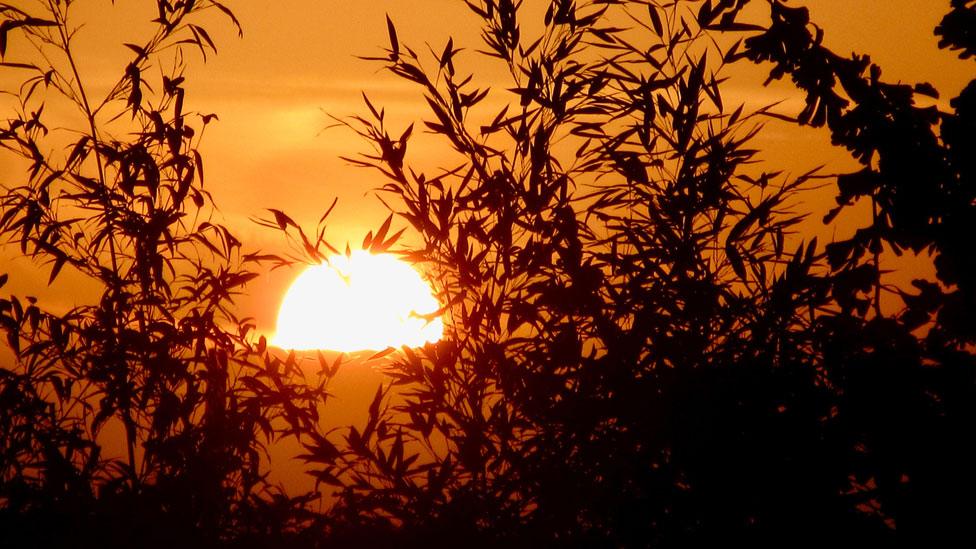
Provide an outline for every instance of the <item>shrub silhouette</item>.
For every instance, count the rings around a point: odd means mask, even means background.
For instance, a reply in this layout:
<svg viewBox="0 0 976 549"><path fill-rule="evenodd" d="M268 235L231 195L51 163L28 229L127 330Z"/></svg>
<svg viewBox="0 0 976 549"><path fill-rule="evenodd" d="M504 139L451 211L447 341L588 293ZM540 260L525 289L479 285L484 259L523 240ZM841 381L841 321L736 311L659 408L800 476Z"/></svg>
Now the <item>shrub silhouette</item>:
<svg viewBox="0 0 976 549"><path fill-rule="evenodd" d="M233 298L255 274L248 269L263 258L243 253L241 242L226 228L211 221L202 160L196 148L202 130L214 116L184 111L183 49L194 49L205 55L215 48L206 30L196 22L202 10L221 10L237 23L230 11L218 2L159 2L154 32L141 44L128 45L134 54L120 79L102 100L94 97L76 70L70 2L46 2L31 12L6 4L0 5L0 48L4 71L22 75L21 86L12 88L20 107L0 126L0 146L27 162L19 185L3 189L0 233L24 255L49 265L51 283L67 267L98 291L98 301L60 314L43 311L35 300L0 299L0 321L16 361L0 369L0 539L5 546L132 546L213 545L226 538L241 539L287 528L302 506L265 482L264 444L284 434L288 425L314 424L325 392L325 378L304 380L292 357L284 362L267 354L264 341L248 336L254 325L233 313ZM73 106L83 125L49 131L44 104L58 101ZM105 456L106 424L121 426L125 456ZM15 34L44 54L21 61L7 37ZM157 82L150 65L175 67ZM59 153L65 134L72 142ZM289 508L283 519L277 507Z"/></svg>
<svg viewBox="0 0 976 549"><path fill-rule="evenodd" d="M485 115L487 90L461 69L467 55L451 40L427 60L402 42L388 19L389 47L374 61L418 87L430 107L425 127L453 150L452 164L432 171L413 166L407 154L414 127L388 129L384 111L366 99L367 114L337 120L366 139L374 151L348 161L383 173L385 202L419 237L419 246L398 246L390 218L362 244L375 252L393 249L426 266L450 322L444 341L392 355L364 423L330 434L317 422L332 364L318 380L305 380L293 357L278 361L233 313L233 297L263 260L283 264L288 258L245 253L228 229L196 218L209 212L193 125L210 119L182 112L182 72L148 86L142 77L146 61L180 39L206 53L214 45L192 16L217 2L160 2L159 34L142 47L103 107L90 104L73 69L65 6L52 3L45 18L4 5L2 38L13 31L55 47L67 62L46 79L46 69L3 62L32 75L20 90L21 112L0 131L2 144L28 161L25 185L4 191L0 231L26 255L50 262L52 281L67 264L103 289L101 303L57 316L14 298L0 302L0 317L18 361L1 371L0 527L17 540L63 540L76 528L93 544L164 543L337 546L687 546L713 542L935 544L966 538L974 477L973 280L973 83L951 102L952 112L915 105L915 96L937 94L930 85L887 84L866 56L842 57L825 48L806 10L771 0L768 24L744 20L746 1L550 1L541 36L523 36L521 1L487 0L465 2L483 24L483 53L509 71L509 106ZM824 127L864 168L836 177L814 170L795 178L762 169L752 141L768 118ZM794 119L766 106L751 111L722 98L729 66L750 63L769 69L770 80L790 75L807 105ZM262 445L286 434L300 440L318 491L336 490L334 506L313 512L314 493L289 497L263 481ZM837 206L825 223L856 201L868 201L874 216L850 238L821 245L797 233L805 193L836 180ZM87 120L64 159L48 157L37 93L66 95ZM941 46L971 58L974 2L956 0L937 30ZM897 288L885 279L883 257L906 250L933 255L935 277ZM262 224L294 237L312 262L328 247L319 228L311 239L285 212ZM124 426L127 457L103 459L98 429L109 419ZM139 129L128 138L110 137L106 114L113 108Z"/></svg>
<svg viewBox="0 0 976 549"><path fill-rule="evenodd" d="M419 87L431 109L427 129L444 137L458 155L458 162L433 174L411 170L405 156L412 130L390 133L381 110L343 121L371 142L375 152L351 161L384 172L393 208L422 236L424 244L408 253L431 268L453 321L453 334L442 345L408 353L391 368L395 397L377 396L364 429L350 429L343 457L324 471L344 488L336 519L358 535L383 523L405 540L598 546L686 545L735 539L763 544L793 540L945 541L962 532L970 506L957 503L974 487L966 434L973 421L971 258L973 191L969 169L967 89L948 112L914 106L915 94L934 95L933 87L886 84L866 57L843 58L822 47L806 10L771 1L769 27L739 20L746 2L551 2L541 37L523 38L518 1L467 2L483 25L484 52L508 68L513 103L480 128L473 111L486 94L461 67L453 40L426 67L389 24L390 46L377 62ZM797 239L799 193L825 177L816 170L793 179L756 170L750 143L764 115L830 129L835 144L848 148L865 169L837 177L838 207L823 221L833 223L839 210L864 196L875 210L870 225L824 247ZM722 102L723 68L750 61L770 66L770 80L789 75L808 98L797 118ZM905 305L896 315L884 315L881 255L907 249L934 252L937 278L892 291ZM956 2L938 31L942 46L970 51L962 22L973 15L973 3Z"/></svg>

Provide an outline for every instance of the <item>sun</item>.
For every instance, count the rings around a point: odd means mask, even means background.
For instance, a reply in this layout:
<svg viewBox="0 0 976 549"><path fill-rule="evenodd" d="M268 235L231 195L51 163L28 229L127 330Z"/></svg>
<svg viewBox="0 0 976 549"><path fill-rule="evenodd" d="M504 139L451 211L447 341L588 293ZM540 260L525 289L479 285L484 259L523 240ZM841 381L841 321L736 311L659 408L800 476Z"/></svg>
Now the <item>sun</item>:
<svg viewBox="0 0 976 549"><path fill-rule="evenodd" d="M440 318L429 319L424 317L437 311L440 307L429 286L412 266L391 254L371 254L365 251L355 251L348 255L331 256L326 263L307 267L290 287L283 300L278 313L276 331L270 343L283 349L304 350L320 349L347 352L405 346L416 347L441 339L444 326Z"/></svg>

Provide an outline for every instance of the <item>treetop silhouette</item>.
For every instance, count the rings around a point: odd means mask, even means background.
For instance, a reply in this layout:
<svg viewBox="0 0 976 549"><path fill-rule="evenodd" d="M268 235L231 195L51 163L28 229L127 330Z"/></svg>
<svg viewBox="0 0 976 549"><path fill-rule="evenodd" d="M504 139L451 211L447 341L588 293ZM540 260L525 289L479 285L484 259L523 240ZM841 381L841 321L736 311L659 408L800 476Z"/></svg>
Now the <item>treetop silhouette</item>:
<svg viewBox="0 0 976 549"><path fill-rule="evenodd" d="M448 320L443 341L384 353L388 381L376 391L361 423L330 432L322 424L329 380L340 366L319 355L319 373L272 352L234 308L234 298L263 266L321 260L330 247L321 221L313 232L278 210L260 224L298 243L298 257L253 252L212 218L198 147L200 131L213 117L184 111L183 65L158 79L145 68L182 49L211 52L215 45L195 18L205 8L231 13L218 2L160 1L156 29L102 103L94 103L73 68L69 3L47 3L37 14L0 4L2 69L29 75L12 92L21 104L0 129L0 145L27 161L20 185L3 188L0 231L21 254L49 263L52 281L64 267L79 271L102 289L100 301L57 315L16 297L0 301L0 320L16 358L0 370L0 534L15 542L235 545L687 546L711 542L937 544L965 538L976 476L970 438L976 418L973 305L973 83L943 109L915 103L919 96L938 97L930 84L889 84L867 56L834 54L805 8L773 0L761 20L746 19L747 1L551 1L538 37L523 31L523 3L510 0L465 1L483 29L478 53L456 37L426 53L413 50L387 18L388 46L370 60L415 86L429 109L422 126L453 151L441 168L419 167L408 153L415 126L391 129L384 110L364 95L366 113L336 119L372 147L348 162L381 172L386 182L377 192L392 214L363 247L396 252L426 267ZM784 174L754 146L768 120L823 128L863 166L850 174ZM795 116L773 105L750 109L723 96L731 65L751 63L769 71L769 81L790 77L806 104ZM847 238L822 243L798 233L808 194L828 183L838 204L822 221L829 226L854 203L870 205L871 216ZM316 489L290 496L266 481L268 463L263 449L283 437L295 437ZM936 32L940 47L971 59L976 2L954 0ZM41 101L54 94L71 101L83 117L64 155L52 154ZM933 275L896 287L884 269L886 257L908 251L933 258ZM503 89L489 89L464 67L477 54L508 71ZM57 53L40 65L14 60L14 35ZM108 424L122 426L127 456L101 455ZM414 247L399 242L399 222L418 237ZM507 97L507 107L487 113L486 97Z"/></svg>

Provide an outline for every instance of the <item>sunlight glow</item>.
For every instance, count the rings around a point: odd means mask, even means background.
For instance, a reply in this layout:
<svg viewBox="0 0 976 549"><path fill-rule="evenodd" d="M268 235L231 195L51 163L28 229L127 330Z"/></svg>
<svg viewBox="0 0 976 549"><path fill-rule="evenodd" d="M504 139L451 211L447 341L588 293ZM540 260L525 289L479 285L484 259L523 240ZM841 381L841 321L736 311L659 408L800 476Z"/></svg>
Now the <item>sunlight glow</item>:
<svg viewBox="0 0 976 549"><path fill-rule="evenodd" d="M319 349L346 352L404 346L417 347L440 339L443 332L443 322L439 317L429 321L417 315L428 315L440 308L429 286L412 266L391 254L372 255L365 251L354 251L350 256L340 255L330 257L327 263L308 267L292 284L282 302L277 319L277 330L270 343L283 349L306 350Z"/></svg>

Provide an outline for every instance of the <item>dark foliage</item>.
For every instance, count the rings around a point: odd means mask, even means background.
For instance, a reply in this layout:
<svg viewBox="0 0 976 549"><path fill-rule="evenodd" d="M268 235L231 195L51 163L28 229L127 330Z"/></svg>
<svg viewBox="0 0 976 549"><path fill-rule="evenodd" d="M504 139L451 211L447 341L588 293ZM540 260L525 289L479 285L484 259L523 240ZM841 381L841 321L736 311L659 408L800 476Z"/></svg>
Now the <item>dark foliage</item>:
<svg viewBox="0 0 976 549"><path fill-rule="evenodd" d="M196 148L202 128L215 116L184 112L183 47L206 52L214 47L206 31L194 22L202 9L228 10L216 2L160 2L155 32L143 45L128 45L134 54L123 75L106 96L97 102L76 71L70 1L38 4L34 13L0 3L2 70L23 76L13 93L20 105L0 125L0 145L27 166L19 185L2 189L0 235L23 255L50 266L50 283L69 270L97 292L97 301L58 315L42 310L34 298L0 298L0 320L15 361L0 368L0 546L139 546L210 545L287 530L304 521L302 499L289 499L264 481L263 444L300 426L315 424L326 378L306 381L292 358L285 362L267 355L264 341L249 336L251 322L234 316L231 299L254 274L246 269L259 259L241 253L241 243L224 227L210 221L202 160ZM45 103L72 106L84 124L78 128L48 130ZM5 46L13 33L42 52L43 63L19 61ZM103 455L103 445L114 437L124 443L124 456ZM173 66L172 72L156 81L148 67ZM71 138L62 155L58 147L65 134Z"/></svg>
<svg viewBox="0 0 976 549"><path fill-rule="evenodd" d="M350 430L345 455L327 471L345 487L337 518L371 529L381 516L408 540L440 536L498 544L610 546L686 545L733 540L761 543L938 541L962 533L973 506L961 503L974 486L969 434L974 418L971 302L973 197L966 94L952 102L955 113L915 106L915 94L936 95L931 85L888 85L866 57L843 58L824 48L806 10L771 1L768 28L739 20L745 2L551 2L542 37L524 40L519 26L520 2L468 2L484 23L485 53L509 67L514 103L479 128L472 109L485 95L470 76L457 74L459 51L450 41L429 71L391 28L387 69L419 86L432 111L426 128L445 137L460 157L456 165L430 176L405 167L408 135L389 137L381 112L349 121L378 151L356 162L383 170L401 214L426 242L411 256L431 266L455 323L446 343L409 354L391 369L397 396L373 408L365 430ZM807 106L792 122L829 127L835 140L866 166L861 172L837 177L838 208L823 221L834 224L838 211L862 198L870 201L875 213L870 225L824 247L796 238L798 196L820 176L815 171L793 179L757 170L749 141L772 111L723 104L723 67L748 60L769 65L771 80L789 75L807 96ZM895 315L884 314L881 299L888 299L880 257L907 249L934 254L938 277L893 290L905 307ZM971 8L958 2L939 30L943 46L964 49Z"/></svg>
<svg viewBox="0 0 976 549"><path fill-rule="evenodd" d="M239 241L218 225L186 218L205 209L202 167L182 102L181 73L145 87L141 69L170 39L212 49L207 33L187 20L202 3L160 3L160 36L141 49L108 100L139 128L128 141L107 137L76 78L47 77L43 68L20 89L23 111L0 132L3 145L29 161L25 186L4 191L1 230L25 254L78 270L104 289L102 302L58 316L12 298L2 302L2 322L19 361L1 373L0 531L58 536L75 528L102 540L329 546L694 546L729 542L759 545L939 545L968 538L976 483L971 437L976 427L974 285L976 81L950 102L951 112L916 104L918 96L938 97L932 85L888 84L866 56L843 57L828 50L806 9L771 0L768 21L744 21L745 0L659 1L551 1L541 36L524 37L521 1L466 1L483 25L483 54L509 70L509 106L487 113L488 89L462 70L465 53L452 39L425 60L401 40L388 19L389 47L374 61L418 87L431 110L423 125L452 149L452 163L437 169L412 165L407 153L414 127L388 129L384 111L366 99L367 115L339 119L375 149L349 162L383 172L382 197L419 237L420 246L396 250L427 268L450 323L444 341L394 354L364 423L330 435L316 423L328 374L308 385L294 364L270 357L231 310L233 293L250 278L246 265L274 257L241 254ZM768 119L825 128L864 168L832 177L816 169L794 178L763 169L753 139ZM318 488L337 491L331 510L311 512L311 495L289 498L262 483L260 445L284 434L298 436ZM751 110L722 98L729 64L758 63L773 80L789 76L807 100L795 119L767 107ZM834 225L843 209L867 202L873 215L851 237L822 245L797 233L805 192L836 183L837 206L822 222ZM35 88L74 100L89 123L61 164L39 153L45 130L31 104ZM53 3L49 21L4 7L4 28L70 51L63 10ZM940 46L972 57L974 2L957 0L936 31ZM933 275L901 288L886 279L885 258L907 251L933 258ZM322 259L323 229L311 238L284 212L262 224L294 236L309 261ZM125 427L129 460L102 459L98 428L110 418ZM363 243L374 252L392 249L392 217Z"/></svg>

